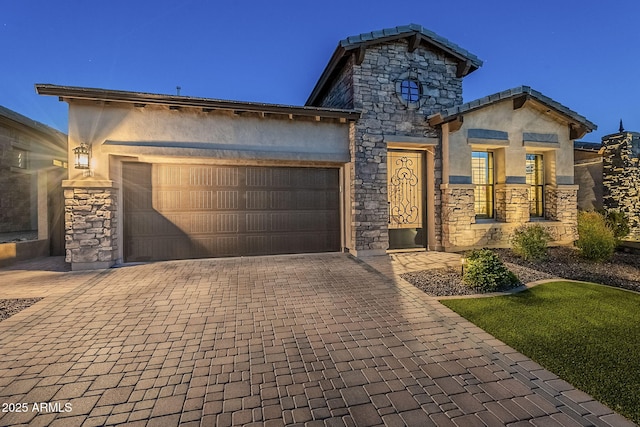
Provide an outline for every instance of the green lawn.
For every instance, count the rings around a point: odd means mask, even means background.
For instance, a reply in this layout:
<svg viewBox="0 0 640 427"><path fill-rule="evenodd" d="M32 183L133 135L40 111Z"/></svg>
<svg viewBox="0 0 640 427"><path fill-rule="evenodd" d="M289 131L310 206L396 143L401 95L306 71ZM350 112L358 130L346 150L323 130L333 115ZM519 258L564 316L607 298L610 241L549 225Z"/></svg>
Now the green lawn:
<svg viewBox="0 0 640 427"><path fill-rule="evenodd" d="M640 294L595 284L560 281L540 285L518 294L488 298L445 300L440 302L535 361L623 415L640 424Z"/></svg>

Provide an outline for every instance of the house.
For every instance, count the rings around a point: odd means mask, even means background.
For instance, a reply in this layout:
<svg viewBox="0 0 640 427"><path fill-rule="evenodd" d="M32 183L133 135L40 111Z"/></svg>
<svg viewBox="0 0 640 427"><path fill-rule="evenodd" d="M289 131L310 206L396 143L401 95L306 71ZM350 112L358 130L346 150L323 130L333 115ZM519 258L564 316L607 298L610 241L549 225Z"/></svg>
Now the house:
<svg viewBox="0 0 640 427"><path fill-rule="evenodd" d="M0 266L8 265L18 260L40 256L64 254L63 201L60 183L66 175L67 141L66 135L41 123L32 120L0 105Z"/></svg>
<svg viewBox="0 0 640 427"><path fill-rule="evenodd" d="M41 84L35 85L39 94L56 96L69 104L69 163L74 164L73 150L91 153L91 165L86 169L70 168L65 187L67 259L75 269L108 267L116 262L345 250L357 256L384 254L388 249L452 251L484 246L505 246L515 226L538 220L552 231L557 244L575 240L577 193L573 171L573 142L597 126L559 103L526 86L513 89L463 104L462 79L483 65L478 56L418 25L413 24L348 37L340 42L303 107Z"/></svg>

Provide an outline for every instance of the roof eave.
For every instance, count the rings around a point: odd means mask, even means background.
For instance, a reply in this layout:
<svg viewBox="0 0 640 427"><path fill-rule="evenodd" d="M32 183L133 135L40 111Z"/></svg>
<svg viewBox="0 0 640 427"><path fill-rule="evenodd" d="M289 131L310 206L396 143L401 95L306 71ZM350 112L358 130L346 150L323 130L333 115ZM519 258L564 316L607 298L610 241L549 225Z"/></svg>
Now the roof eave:
<svg viewBox="0 0 640 427"><path fill-rule="evenodd" d="M344 58L353 53L359 53L358 58L363 58L364 50L369 46L401 39L407 39L413 48L423 42L428 44L442 51L447 55L456 59L458 63L456 77L461 78L480 68L483 62L472 54L460 48L461 52L456 50L457 45L450 46L440 42L435 34L427 31L421 26L414 24L404 27L409 30L394 32L385 36L385 30L379 30L380 36L372 37L362 40L364 34L354 36L341 40L307 100L305 105L315 105L325 89L328 82L336 72L341 62ZM465 51L470 56L464 56ZM351 39L360 39L352 42ZM396 27L395 31L402 27Z"/></svg>
<svg viewBox="0 0 640 427"><path fill-rule="evenodd" d="M338 45L326 67L325 68L322 73L310 95L305 103L306 106L314 105L318 99L326 85L326 84L331 77L334 72L338 67L339 63L345 58L346 54L346 50L340 45Z"/></svg>
<svg viewBox="0 0 640 427"><path fill-rule="evenodd" d="M148 104L157 105L163 105L171 107L184 107L201 108L205 110L230 110L238 112L246 112L267 113L313 117L342 119L351 121L356 120L360 117L360 112L353 110L299 106L233 101L225 100L135 92L67 86L61 86L49 84L35 84L38 95L45 95L58 96L61 101L78 100L125 103L143 106Z"/></svg>
<svg viewBox="0 0 640 427"><path fill-rule="evenodd" d="M587 133L597 129L598 126L572 110L536 91L527 86L523 86L518 88L508 90L457 106L443 112L438 112L427 117L427 120L431 126L435 126L450 122L471 112L481 109L499 102L507 101L511 100L514 104L514 109L520 108L529 100L539 103L552 110L565 118L570 127L571 137L572 140L583 138Z"/></svg>
<svg viewBox="0 0 640 427"><path fill-rule="evenodd" d="M52 144L60 149L66 149L67 141L67 135L60 131L16 112L5 107L0 106L0 119L1 119L9 123L14 123L33 133L40 135L48 140Z"/></svg>

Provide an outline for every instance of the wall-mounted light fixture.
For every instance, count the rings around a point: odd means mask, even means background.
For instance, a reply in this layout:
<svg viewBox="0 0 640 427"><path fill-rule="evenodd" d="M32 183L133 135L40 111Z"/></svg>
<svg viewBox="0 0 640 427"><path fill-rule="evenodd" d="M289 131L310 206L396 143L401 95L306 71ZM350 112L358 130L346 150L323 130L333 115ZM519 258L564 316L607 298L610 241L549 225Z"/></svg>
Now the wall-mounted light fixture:
<svg viewBox="0 0 640 427"><path fill-rule="evenodd" d="M83 176L90 176L91 174L90 168L91 154L91 147L83 142L79 146L73 149L75 160L75 168L80 169L84 171Z"/></svg>

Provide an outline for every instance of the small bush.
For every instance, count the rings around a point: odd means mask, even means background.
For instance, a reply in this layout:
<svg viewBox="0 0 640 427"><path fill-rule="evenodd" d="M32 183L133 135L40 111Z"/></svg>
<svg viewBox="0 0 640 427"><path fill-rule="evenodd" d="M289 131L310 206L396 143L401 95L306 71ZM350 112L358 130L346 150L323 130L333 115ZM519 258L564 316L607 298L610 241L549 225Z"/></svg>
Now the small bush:
<svg viewBox="0 0 640 427"><path fill-rule="evenodd" d="M616 245L616 240L613 232L606 224L605 218L600 214L596 212L578 212L578 232L579 238L576 242L576 245L579 249L582 257L591 260L600 262L608 260L613 256Z"/></svg>
<svg viewBox="0 0 640 427"><path fill-rule="evenodd" d="M530 261L540 261L546 259L547 255L547 246L551 238L550 234L539 224L535 224L531 225L522 225L515 230L511 239L512 251L525 260Z"/></svg>
<svg viewBox="0 0 640 427"><path fill-rule="evenodd" d="M629 224L629 220L626 214L623 212L613 210L603 211L602 213L605 219L606 225L612 230L617 243L629 234L631 230Z"/></svg>
<svg viewBox="0 0 640 427"><path fill-rule="evenodd" d="M464 270L463 281L465 285L477 291L484 292L490 292L495 291L501 288L510 287L519 283L518 279L504 264L495 253L487 249L473 250L465 255L466 263Z"/></svg>

